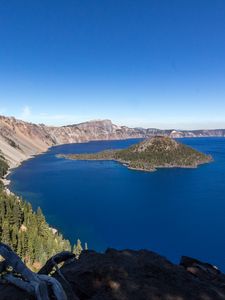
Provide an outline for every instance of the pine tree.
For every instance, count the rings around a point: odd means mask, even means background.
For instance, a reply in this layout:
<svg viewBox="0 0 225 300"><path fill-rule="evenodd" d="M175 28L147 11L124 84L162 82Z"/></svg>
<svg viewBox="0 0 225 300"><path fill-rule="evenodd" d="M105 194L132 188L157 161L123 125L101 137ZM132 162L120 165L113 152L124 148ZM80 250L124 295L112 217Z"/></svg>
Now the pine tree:
<svg viewBox="0 0 225 300"><path fill-rule="evenodd" d="M51 256L58 252L66 250L71 252L71 247L69 241L63 239L62 235L53 232L47 223L45 218L40 208L38 208L36 213L33 211L30 203L24 201L13 195L6 195L1 179L6 173L8 169L8 165L0 151L0 242L3 242L7 244L27 263L31 264L35 262L44 263ZM78 253L81 246L81 242L78 246Z"/></svg>
<svg viewBox="0 0 225 300"><path fill-rule="evenodd" d="M43 263L54 254L64 250L71 251L71 247L69 241L63 239L63 237L58 232L54 233L47 223L41 209L38 209L36 214L32 209L30 204L12 195L7 195L4 191L0 191L0 240L12 247L25 262L31 265L35 262Z"/></svg>
<svg viewBox="0 0 225 300"><path fill-rule="evenodd" d="M7 220L6 219L3 223L2 228L2 242L6 244L11 246L10 230L9 225Z"/></svg>
<svg viewBox="0 0 225 300"><path fill-rule="evenodd" d="M74 245L73 252L75 255L77 259L78 259L80 255L83 250L82 245L80 239L78 239L76 244Z"/></svg>

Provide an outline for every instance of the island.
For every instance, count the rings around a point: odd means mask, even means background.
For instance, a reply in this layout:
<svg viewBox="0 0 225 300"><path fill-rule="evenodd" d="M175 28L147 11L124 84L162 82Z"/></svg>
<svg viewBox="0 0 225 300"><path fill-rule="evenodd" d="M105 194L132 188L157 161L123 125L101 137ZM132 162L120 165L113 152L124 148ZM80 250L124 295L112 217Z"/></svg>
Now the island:
<svg viewBox="0 0 225 300"><path fill-rule="evenodd" d="M60 157L76 160L113 160L121 163L129 168L129 169L145 171L154 171L158 168L195 168L199 165L211 162L213 157L200 152L192 148L174 140L168 137L162 136L156 136L149 139L147 139L137 144L133 145L126 149L118 150L108 150L100 152L95 153L73 154L65 155L61 154L57 156Z"/></svg>

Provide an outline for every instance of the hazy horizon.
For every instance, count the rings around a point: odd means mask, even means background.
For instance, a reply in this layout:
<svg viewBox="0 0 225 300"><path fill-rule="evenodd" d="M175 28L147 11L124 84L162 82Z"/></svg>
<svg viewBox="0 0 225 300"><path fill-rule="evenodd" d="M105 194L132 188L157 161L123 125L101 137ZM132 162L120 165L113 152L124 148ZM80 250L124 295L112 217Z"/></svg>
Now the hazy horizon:
<svg viewBox="0 0 225 300"><path fill-rule="evenodd" d="M47 126L55 126L55 127L59 126L76 125L82 123L90 122L95 121L100 121L109 120L115 125L122 126L126 126L132 128L154 129L169 130L178 130L176 131L183 130L210 130L221 129L225 129L225 124L224 127L217 127L215 124L214 127L200 127L200 125L201 124L196 125L199 126L199 127L194 127L192 128L188 127L184 127L188 124L183 124L183 127L176 127L176 124L173 126L168 125L168 127L160 127L160 124L154 124L157 126L150 126L152 127L144 126L135 126L129 125L122 123L119 122L117 123L110 119L104 118L93 119L89 119L79 122L75 122L71 121L70 123L58 124L49 123L45 122L34 122L26 120L25 120L22 118L18 118L14 116L5 114L0 114L0 116L9 117L15 118L19 120L36 124L43 124Z"/></svg>

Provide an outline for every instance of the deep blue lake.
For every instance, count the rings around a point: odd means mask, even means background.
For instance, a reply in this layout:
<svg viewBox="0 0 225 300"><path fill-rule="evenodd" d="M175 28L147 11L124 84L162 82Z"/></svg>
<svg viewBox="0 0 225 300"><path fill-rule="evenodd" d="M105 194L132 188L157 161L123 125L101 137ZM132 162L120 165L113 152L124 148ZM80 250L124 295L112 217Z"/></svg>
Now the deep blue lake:
<svg viewBox="0 0 225 300"><path fill-rule="evenodd" d="M225 270L225 138L192 138L179 140L197 149L213 156L215 162L203 165L196 169L161 169L155 172L144 172L130 170L118 163L107 161L74 161L55 157L59 153L72 153L95 152L112 148L125 148L139 140L107 141L101 141L79 144L65 145L54 147L45 153L25 162L11 173L11 190L29 200L35 209L40 206L51 226L58 228L73 244L78 237L84 242L88 242L89 248L101 251L108 247L142 249L149 249L157 252L177 263L181 255L186 255L198 258L214 264Z"/></svg>

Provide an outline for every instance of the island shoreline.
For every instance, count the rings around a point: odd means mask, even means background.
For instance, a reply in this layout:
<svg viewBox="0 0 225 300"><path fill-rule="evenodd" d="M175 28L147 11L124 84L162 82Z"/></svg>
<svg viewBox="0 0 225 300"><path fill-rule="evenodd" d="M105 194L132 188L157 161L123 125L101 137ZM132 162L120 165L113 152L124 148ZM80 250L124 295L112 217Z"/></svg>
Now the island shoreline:
<svg viewBox="0 0 225 300"><path fill-rule="evenodd" d="M114 159L78 159L72 158L66 155L59 155L61 154L55 156L58 158L62 158L70 160L79 161L113 161L122 165L128 169L135 171L151 172L155 172L159 169L194 169L198 168L198 166L205 164L207 164L213 162L213 158L210 160L205 162L201 162L196 165L186 166L182 165L166 166L155 166L155 168L151 169L134 168L134 167L129 166L128 162Z"/></svg>
<svg viewBox="0 0 225 300"><path fill-rule="evenodd" d="M144 140L125 149L112 149L91 153L57 154L57 158L62 158L74 160L93 161L114 161L121 164L131 170L140 171L152 172L162 168L185 168L191 169L196 168L200 165L212 162L213 160L212 156L200 152L193 148L168 137L157 136Z"/></svg>
<svg viewBox="0 0 225 300"><path fill-rule="evenodd" d="M49 151L51 148L60 146L65 145L77 144L94 142L103 141L112 141L127 140L136 139L145 140L145 138L133 137L129 137L131 138L119 139L104 139L92 140L82 141L71 143L60 144L54 145L49 146L48 148L38 153L27 156L27 157L16 164L14 165L9 166L9 168L7 172L3 177L1 180L2 180L4 187L4 188L8 190L8 192L13 193L9 188L11 181L8 177L10 176L13 171L19 167L25 162L36 157L37 156L41 155ZM138 171L150 172L154 172L161 168L188 168L193 169L198 167L198 165L196 166L166 166L158 166L155 168L149 170L147 169L135 168L131 167L125 162L113 159L109 160L114 161L120 163L126 167L131 170ZM58 154L57 157L62 157L68 159L73 159L64 156L66 155L62 155ZM212 159L212 160L207 162L199 163L199 165L212 162L214 160ZM187 137L188 139L193 138L193 139L200 138L205 138L203 137ZM96 161L99 160L103 161L107 161L107 159L95 159ZM179 139L183 139L183 137L179 137L174 139L181 140ZM207 138L215 138L211 136ZM92 159L84 159L87 160L94 160Z"/></svg>

